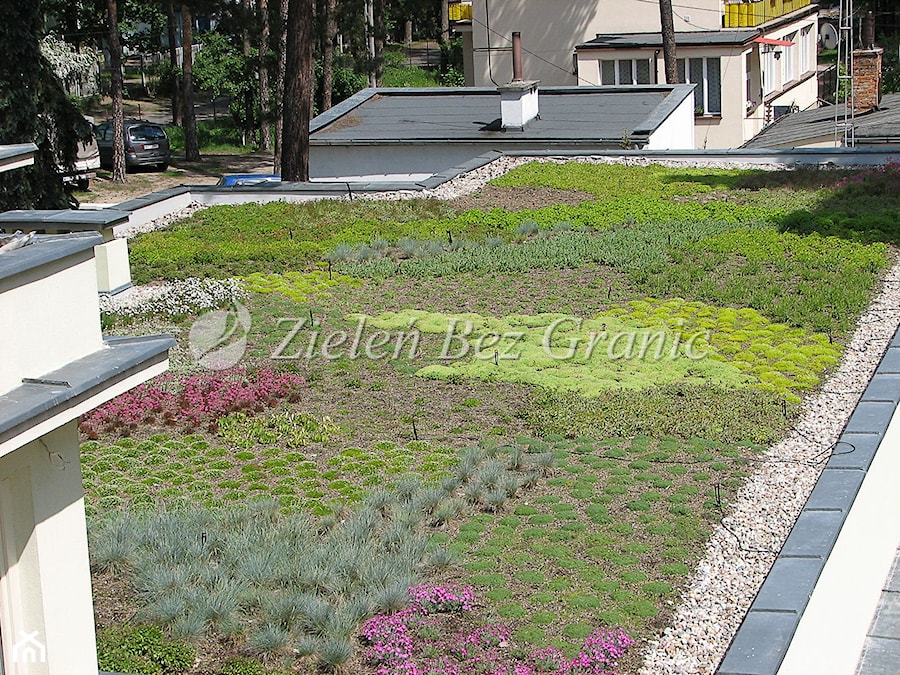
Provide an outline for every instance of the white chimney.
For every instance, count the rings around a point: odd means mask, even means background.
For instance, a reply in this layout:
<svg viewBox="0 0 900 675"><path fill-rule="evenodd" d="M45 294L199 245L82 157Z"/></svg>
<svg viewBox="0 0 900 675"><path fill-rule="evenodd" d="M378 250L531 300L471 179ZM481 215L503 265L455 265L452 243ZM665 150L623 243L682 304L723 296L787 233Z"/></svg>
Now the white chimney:
<svg viewBox="0 0 900 675"><path fill-rule="evenodd" d="M507 84L499 87L501 98L501 118L503 128L507 130L523 130L528 123L539 116L538 80L524 81L522 73L522 59L521 36L519 32L514 32L512 36L513 66L513 80Z"/></svg>

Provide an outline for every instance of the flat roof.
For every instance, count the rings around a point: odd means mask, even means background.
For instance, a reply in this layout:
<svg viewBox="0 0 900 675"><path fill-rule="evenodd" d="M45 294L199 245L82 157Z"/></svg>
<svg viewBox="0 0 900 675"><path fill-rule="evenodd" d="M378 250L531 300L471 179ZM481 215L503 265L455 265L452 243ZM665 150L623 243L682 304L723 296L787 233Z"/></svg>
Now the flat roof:
<svg viewBox="0 0 900 675"><path fill-rule="evenodd" d="M540 117L529 122L523 130L504 130L501 125L500 94L496 88L366 89L313 120L311 127L311 145L343 145L355 143L397 143L546 142L559 141L571 144L620 141L625 133L632 137L649 136L693 90L693 85L639 85L626 87L554 87L538 88Z"/></svg>
<svg viewBox="0 0 900 675"><path fill-rule="evenodd" d="M738 30L690 31L676 33L676 44L680 47L700 47L714 45L743 45L750 42L762 33L756 29ZM596 38L576 46L576 50L603 49L645 48L655 48L663 46L661 33L639 32L640 33L598 34Z"/></svg>
<svg viewBox="0 0 900 675"><path fill-rule="evenodd" d="M755 149L795 147L825 137L833 137L835 133L835 117L843 120L845 108L843 104L837 106L828 106L784 115L768 126L742 147ZM855 137L858 144L900 144L900 93L884 95L878 109L854 116Z"/></svg>

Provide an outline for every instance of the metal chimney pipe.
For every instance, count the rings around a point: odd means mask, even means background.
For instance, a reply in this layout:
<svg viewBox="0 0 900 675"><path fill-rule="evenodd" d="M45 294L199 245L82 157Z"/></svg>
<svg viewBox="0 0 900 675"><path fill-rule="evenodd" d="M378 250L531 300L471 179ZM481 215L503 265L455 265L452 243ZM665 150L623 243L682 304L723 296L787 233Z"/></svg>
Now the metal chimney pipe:
<svg viewBox="0 0 900 675"><path fill-rule="evenodd" d="M512 33L513 76L513 82L519 82L523 80L522 46L521 43L521 33L517 31Z"/></svg>

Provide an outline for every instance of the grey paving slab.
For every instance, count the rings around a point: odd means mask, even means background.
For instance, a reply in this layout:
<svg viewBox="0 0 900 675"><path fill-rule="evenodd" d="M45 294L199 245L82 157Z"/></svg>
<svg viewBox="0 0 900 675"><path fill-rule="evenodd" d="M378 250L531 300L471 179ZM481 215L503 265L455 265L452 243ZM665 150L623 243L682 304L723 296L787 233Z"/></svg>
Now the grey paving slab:
<svg viewBox="0 0 900 675"><path fill-rule="evenodd" d="M877 369L877 373L900 373L900 347L892 347L894 346L888 348L882 360Z"/></svg>
<svg viewBox="0 0 900 675"><path fill-rule="evenodd" d="M895 334L892 340L889 345L889 347L900 347L900 330L898 330Z"/></svg>
<svg viewBox="0 0 900 675"><path fill-rule="evenodd" d="M871 433L849 433L845 432L833 449L832 455L827 464L827 468L842 469L868 469L880 443L883 437L879 434Z"/></svg>
<svg viewBox="0 0 900 675"><path fill-rule="evenodd" d="M900 374L886 373L877 373L872 379L862 397L861 400L866 401L878 400L879 401L889 401L896 404L900 401Z"/></svg>
<svg viewBox="0 0 900 675"><path fill-rule="evenodd" d="M822 569L821 560L814 558L780 558L777 559L752 605L750 610L792 611L802 614Z"/></svg>
<svg viewBox="0 0 900 675"><path fill-rule="evenodd" d="M773 612L751 611L747 615L717 672L718 675L769 675L776 672L786 652L793 634L799 621L799 615L792 612Z"/></svg>
<svg viewBox="0 0 900 675"><path fill-rule="evenodd" d="M861 401L857 406L845 428L845 432L857 432L861 431L873 433L885 433L896 407L895 403L874 401ZM897 350L899 358L900 350Z"/></svg>
<svg viewBox="0 0 900 675"><path fill-rule="evenodd" d="M805 506L806 510L835 510L848 511L866 475L866 471L859 469L844 469L826 468L822 473Z"/></svg>
<svg viewBox="0 0 900 675"><path fill-rule="evenodd" d="M869 635L872 637L892 638L900 640L900 593L892 591L882 593L882 594ZM898 663L898 670L900 670L900 663Z"/></svg>
<svg viewBox="0 0 900 675"><path fill-rule="evenodd" d="M803 510L783 547L781 553L781 557L827 557L831 550L838 535L846 514L840 511L809 511Z"/></svg>
<svg viewBox="0 0 900 675"><path fill-rule="evenodd" d="M900 639L876 638L869 637L866 641L860 663L857 670L857 675L897 675L900 662Z"/></svg>

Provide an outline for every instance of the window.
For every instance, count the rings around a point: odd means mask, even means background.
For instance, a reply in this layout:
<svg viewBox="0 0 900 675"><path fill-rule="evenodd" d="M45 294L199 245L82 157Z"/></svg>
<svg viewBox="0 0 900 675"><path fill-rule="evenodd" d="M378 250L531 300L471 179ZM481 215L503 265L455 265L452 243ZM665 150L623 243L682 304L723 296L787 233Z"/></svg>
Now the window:
<svg viewBox="0 0 900 675"><path fill-rule="evenodd" d="M601 85L609 85L652 84L651 69L651 59L618 59L616 60L601 60Z"/></svg>
<svg viewBox="0 0 900 675"><path fill-rule="evenodd" d="M801 29L800 33L799 50L799 59L800 73L804 74L810 71L810 58L811 42L810 38L812 26L808 26Z"/></svg>
<svg viewBox="0 0 900 675"><path fill-rule="evenodd" d="M721 115L721 66L719 57L706 57L702 58L678 59L677 63L678 67L679 81L695 84L694 95L694 103L695 113L699 115Z"/></svg>
<svg viewBox="0 0 900 675"><path fill-rule="evenodd" d="M775 58L775 50L767 46L763 46L761 56L763 60L763 86L764 94L768 95L776 90L778 87L776 72L777 61Z"/></svg>
<svg viewBox="0 0 900 675"><path fill-rule="evenodd" d="M783 39L794 44L784 46L781 60L783 65L782 78L782 82L786 83L797 79L795 53L797 49L797 32L786 35Z"/></svg>

